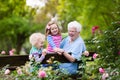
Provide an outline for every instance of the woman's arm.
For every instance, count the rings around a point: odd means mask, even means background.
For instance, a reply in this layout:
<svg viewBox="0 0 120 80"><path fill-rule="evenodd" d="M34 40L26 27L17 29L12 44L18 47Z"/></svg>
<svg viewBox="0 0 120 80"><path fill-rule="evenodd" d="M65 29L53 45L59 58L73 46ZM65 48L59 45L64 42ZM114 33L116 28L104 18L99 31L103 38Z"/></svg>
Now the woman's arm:
<svg viewBox="0 0 120 80"><path fill-rule="evenodd" d="M75 62L76 59L68 53L66 52L61 53L71 62Z"/></svg>

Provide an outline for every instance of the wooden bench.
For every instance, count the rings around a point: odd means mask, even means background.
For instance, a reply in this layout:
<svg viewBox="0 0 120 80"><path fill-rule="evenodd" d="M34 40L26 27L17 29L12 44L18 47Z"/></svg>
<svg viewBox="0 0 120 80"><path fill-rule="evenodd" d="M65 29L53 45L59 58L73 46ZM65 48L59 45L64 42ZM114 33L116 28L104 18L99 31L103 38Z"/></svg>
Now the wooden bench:
<svg viewBox="0 0 120 80"><path fill-rule="evenodd" d="M27 61L29 61L28 55L16 55L12 56L6 55L4 56L0 56L0 67L5 67L3 66L9 65L9 69L13 69L13 70L18 66L24 65L26 62ZM45 58L42 63L42 64L47 63L47 60L52 57L54 57L54 60L58 61L62 63L64 63L68 62L69 64L69 62L63 55L61 56L57 54L47 54ZM87 57L93 56L94 52L90 52L89 56ZM93 61L93 59L89 60L87 61ZM82 61L79 61L79 63L82 63Z"/></svg>

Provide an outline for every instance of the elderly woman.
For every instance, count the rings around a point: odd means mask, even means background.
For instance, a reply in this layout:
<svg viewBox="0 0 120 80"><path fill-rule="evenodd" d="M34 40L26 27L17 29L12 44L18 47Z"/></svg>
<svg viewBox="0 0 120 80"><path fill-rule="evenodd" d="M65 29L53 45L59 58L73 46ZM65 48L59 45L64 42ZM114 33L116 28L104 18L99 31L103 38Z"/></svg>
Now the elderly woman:
<svg viewBox="0 0 120 80"><path fill-rule="evenodd" d="M60 53L65 56L71 63L61 63L59 67L62 71L63 72L65 73L65 71L69 74L76 74L77 72L78 67L78 63L72 63L76 61L76 60L79 61L82 54L86 49L84 42L80 35L81 28L82 28L81 24L76 21L73 21L69 23L68 26L68 36L64 39L62 41L60 47L60 48L64 51Z"/></svg>

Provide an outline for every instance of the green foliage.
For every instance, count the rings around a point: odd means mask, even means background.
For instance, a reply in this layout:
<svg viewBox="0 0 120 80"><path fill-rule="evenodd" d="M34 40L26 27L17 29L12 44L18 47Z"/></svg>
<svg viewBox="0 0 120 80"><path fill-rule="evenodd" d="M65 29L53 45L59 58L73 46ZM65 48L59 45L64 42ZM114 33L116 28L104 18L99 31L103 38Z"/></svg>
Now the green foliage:
<svg viewBox="0 0 120 80"><path fill-rule="evenodd" d="M41 63L37 63L33 60L30 60L30 62L27 62L24 66L18 67L17 67L15 71L12 71L8 74L4 74L8 66L3 67L0 71L0 76L3 76L1 77L0 78L0 79L9 80L7 79L13 80L17 80L15 79L20 80L64 80L69 79L67 80L72 80L72 78L70 78L68 74L63 73L58 69L54 69L53 70L54 66L43 67ZM46 75L44 78L39 77L38 75L40 71L45 71ZM51 63L51 61L52 61L51 65L52 64L58 65L60 63L56 61L53 61L53 57L52 57L49 59ZM34 71L32 72L30 72L30 69L33 68L34 65ZM50 64L49 62L48 64Z"/></svg>
<svg viewBox="0 0 120 80"><path fill-rule="evenodd" d="M9 46L11 48L7 49L9 50L13 48L16 48L17 44L16 46L18 39L21 39L21 41L23 41L22 38L23 40L25 36L26 38L26 35L22 36L20 35L23 35L26 31L25 32L26 29L24 28L28 28L25 26L28 26L28 24L25 19L20 18L16 17L13 18L13 17L9 18L6 18L0 21L0 25L2 25L0 31L1 36L0 34L0 36L3 38L0 40L8 40L8 44L11 44L11 47ZM4 46L1 46L1 50L3 47ZM21 25L23 28L23 29L21 29ZM6 30L10 30L6 32L5 33ZM3 43L2 41L1 45Z"/></svg>
<svg viewBox="0 0 120 80"><path fill-rule="evenodd" d="M120 24L116 22L112 24L111 28L110 28L104 32L101 38L101 42L98 44L100 47L98 50L98 51L101 55L101 56L103 59L105 63L114 63L114 64L110 66L114 67L118 66L119 58L119 53L118 55L120 48L120 27L119 29L120 25Z"/></svg>
<svg viewBox="0 0 120 80"><path fill-rule="evenodd" d="M120 68L119 64L120 58L120 17L117 15L120 14L119 12L118 14L118 9L119 5L116 5L117 8L115 8L114 12L112 12L115 19L113 20L115 21L110 22L112 23L108 25L110 26L105 29L104 28L100 34L97 34L93 35L92 39L88 41L90 47L89 48L89 50L91 50L90 48L93 48L91 49L97 51L95 52L99 54L99 58L94 61L94 63L89 63L92 64L87 66L91 67L87 69L90 71L86 71L86 75L88 73L92 73L90 77L89 75L88 78L97 79L101 79L103 75L103 74L98 73L99 68L101 67L105 69L105 74L106 72L109 76L106 78L109 80L119 80L120 76L119 77L120 72ZM117 16L119 17L116 17ZM92 46L93 45L95 46Z"/></svg>
<svg viewBox="0 0 120 80"><path fill-rule="evenodd" d="M81 4L79 3L83 1L76 0L72 1L74 0L68 0L62 1L64 0L59 0L59 5L57 7L58 13L57 11L60 21L61 19L62 26L65 31L67 29L66 25L67 27L68 22L69 22L73 20L77 20L77 16L78 18L81 14L82 10L82 5L79 5Z"/></svg>
<svg viewBox="0 0 120 80"><path fill-rule="evenodd" d="M116 9L116 7L118 4L119 6L119 1L117 0L100 0L102 1L96 0L84 0L86 1L80 0L68 0L62 1L64 0L59 0L59 5L57 7L58 13L57 11L60 20L61 20L62 25L64 30L66 31L67 27L66 27L69 22L73 20L76 20L80 22L83 26L83 31L81 32L81 36L85 39L89 39L90 36L91 37L92 36L91 31L92 26L96 26L96 25L100 26L101 29L109 28L107 27L109 26L111 22L115 20L115 17L114 17L112 12ZM116 5L115 7L114 5L115 5ZM118 9L117 11L119 11ZM89 35L89 37L87 36ZM112 6L109 6L110 5Z"/></svg>
<svg viewBox="0 0 120 80"><path fill-rule="evenodd" d="M22 46L31 33L35 32L40 31L40 28L42 32L43 30L42 28L43 26L39 24L39 26L33 23L32 19L34 14L35 14L35 9L29 8L31 7L26 6L26 0L21 1L15 0L8 0L10 1L5 0L4 1L0 1L0 27L1 27L0 30L0 38L1 36L0 45L1 43L0 47L0 51L4 50L8 53L12 48L15 48L17 52L18 55L20 51Z"/></svg>
<svg viewBox="0 0 120 80"><path fill-rule="evenodd" d="M13 16L14 17L5 18L1 20L0 21L1 28L0 30L1 38L0 42L1 44L0 49L3 50L9 51L10 50L13 48L15 48L19 54L19 52L23 44L27 38L27 36L28 38L30 34L35 31L41 31L36 29L38 28L40 28L38 29L43 28L37 25L35 26L31 25L27 19L21 17ZM43 29L40 30L43 31ZM7 42L4 41L8 40L7 41Z"/></svg>
<svg viewBox="0 0 120 80"><path fill-rule="evenodd" d="M15 0L11 0L7 1L9 0L3 0L5 1L0 1L0 5L1 3L0 8L1 6L0 12L1 16L0 14L0 19L3 19L5 17L10 17L12 15L19 16L24 17L22 16L27 16L27 15L29 11L25 10L29 8L25 6L26 2L26 0L21 1Z"/></svg>

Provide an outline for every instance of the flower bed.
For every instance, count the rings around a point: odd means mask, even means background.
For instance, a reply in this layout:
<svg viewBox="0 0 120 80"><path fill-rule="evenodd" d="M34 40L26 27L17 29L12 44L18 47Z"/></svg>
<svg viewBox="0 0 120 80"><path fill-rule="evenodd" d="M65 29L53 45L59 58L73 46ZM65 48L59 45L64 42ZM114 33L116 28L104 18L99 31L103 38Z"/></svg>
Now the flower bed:
<svg viewBox="0 0 120 80"><path fill-rule="evenodd" d="M11 78L11 80L16 80L14 79L23 80L27 80L25 79L32 80L36 80L40 79L38 80L42 79L51 80L49 79L54 80L56 80L61 79L59 80L66 79L73 80L73 78L79 79L81 78L81 74L83 74L83 72L81 69L78 73L78 76L74 75L75 76L71 76L65 73L63 73L58 69L54 69L56 64L57 65L61 62L63 63L64 62L69 62L67 59L62 56L62 57L57 55L57 54L51 54L51 56L50 56L46 56L46 58L43 62L43 63L38 63L34 63L34 66L38 66L39 64L40 68L36 67L34 67L34 71L33 72L29 71L31 70L31 63L32 65L33 61L27 61L25 64L25 65L17 67L16 70L12 71L11 71L9 66L6 66L1 69L0 73L1 75L2 73L1 78L3 77L7 79ZM42 65L44 63L50 64L55 64L54 66L50 65L52 66L46 67L42 67ZM79 62L81 63L81 66L78 67L83 68L84 68L83 62ZM89 61L94 60L91 58L87 57ZM52 57L53 55L55 56L53 57Z"/></svg>

